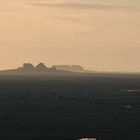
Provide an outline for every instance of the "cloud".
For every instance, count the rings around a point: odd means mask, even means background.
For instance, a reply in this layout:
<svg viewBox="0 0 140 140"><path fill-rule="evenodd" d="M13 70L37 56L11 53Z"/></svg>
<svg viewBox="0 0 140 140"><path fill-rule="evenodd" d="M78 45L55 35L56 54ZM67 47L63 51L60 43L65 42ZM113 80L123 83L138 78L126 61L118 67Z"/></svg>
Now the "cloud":
<svg viewBox="0 0 140 140"><path fill-rule="evenodd" d="M95 9L100 9L104 10L115 9L136 9L136 6L128 5L118 5L106 4L102 4L88 3L84 2L86 3L76 2L54 2L50 3L52 2L47 3L45 2L46 3L41 2L37 2L35 3L31 3L31 5L36 6L48 7L53 8L59 8L74 9L79 9L86 10L90 9L88 10Z"/></svg>

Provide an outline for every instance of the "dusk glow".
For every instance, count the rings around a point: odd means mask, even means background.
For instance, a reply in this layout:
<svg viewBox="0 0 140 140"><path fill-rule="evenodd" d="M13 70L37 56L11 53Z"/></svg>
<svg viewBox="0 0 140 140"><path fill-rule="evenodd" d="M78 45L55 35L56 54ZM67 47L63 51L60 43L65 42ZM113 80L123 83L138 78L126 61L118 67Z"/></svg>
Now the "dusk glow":
<svg viewBox="0 0 140 140"><path fill-rule="evenodd" d="M140 0L124 0L126 1L118 0L63 0L0 0L0 20L1 18L0 27L0 69L4 69L16 67L20 65L24 62L29 62L36 64L43 61L48 66L60 64L78 64L83 66L88 69L103 71L121 71L140 72L140 66L139 62L140 56L140 25Z"/></svg>

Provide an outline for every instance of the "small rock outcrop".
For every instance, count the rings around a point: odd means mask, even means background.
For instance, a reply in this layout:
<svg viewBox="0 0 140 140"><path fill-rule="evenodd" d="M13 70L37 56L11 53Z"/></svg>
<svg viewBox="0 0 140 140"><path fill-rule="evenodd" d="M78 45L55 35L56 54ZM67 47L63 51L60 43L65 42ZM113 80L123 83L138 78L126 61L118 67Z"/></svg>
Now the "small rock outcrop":
<svg viewBox="0 0 140 140"><path fill-rule="evenodd" d="M23 66L23 70L29 71L30 70L34 70L35 67L30 63L24 63Z"/></svg>
<svg viewBox="0 0 140 140"><path fill-rule="evenodd" d="M85 71L83 67L79 65L54 65L53 67L57 69L58 70L70 71L75 72L84 72Z"/></svg>
<svg viewBox="0 0 140 140"><path fill-rule="evenodd" d="M34 68L38 71L46 71L48 69L45 65L44 63L40 63Z"/></svg>

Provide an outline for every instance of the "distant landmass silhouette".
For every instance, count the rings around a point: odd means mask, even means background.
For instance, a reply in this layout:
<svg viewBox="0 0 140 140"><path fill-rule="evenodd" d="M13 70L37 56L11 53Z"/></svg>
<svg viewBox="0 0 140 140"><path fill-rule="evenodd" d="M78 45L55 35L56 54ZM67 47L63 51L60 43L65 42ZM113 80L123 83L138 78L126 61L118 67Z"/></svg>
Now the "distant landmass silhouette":
<svg viewBox="0 0 140 140"><path fill-rule="evenodd" d="M85 70L82 66L78 65L55 65L51 67L58 69L56 70L62 70L76 72L85 72Z"/></svg>
<svg viewBox="0 0 140 140"><path fill-rule="evenodd" d="M86 70L81 66L79 65L53 65L52 67L48 67L43 63L39 63L38 65L34 66L33 64L29 63L23 63L23 66L21 67L19 67L15 69L6 70L2 70L1 69L0 74L13 75L68 75L82 73L86 73L91 72Z"/></svg>

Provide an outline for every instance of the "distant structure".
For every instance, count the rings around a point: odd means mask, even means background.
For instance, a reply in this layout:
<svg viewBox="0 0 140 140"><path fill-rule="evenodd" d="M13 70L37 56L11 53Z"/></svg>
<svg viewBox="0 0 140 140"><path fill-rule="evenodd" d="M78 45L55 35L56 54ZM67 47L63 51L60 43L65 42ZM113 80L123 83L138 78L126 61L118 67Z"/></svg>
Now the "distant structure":
<svg viewBox="0 0 140 140"><path fill-rule="evenodd" d="M80 73L92 73L92 71L86 70L81 66L79 65L55 65L51 67L47 67L44 63L40 63L35 66L33 64L29 63L23 63L23 65L22 66L15 69L5 70L0 71L0 74L17 75L36 75L34 74L41 75L60 75L58 76L63 75L74 75Z"/></svg>
<svg viewBox="0 0 140 140"><path fill-rule="evenodd" d="M18 68L18 70L27 71L31 71L44 72L50 70L50 71L54 71L58 70L54 67L52 67L48 68L45 64L41 62L42 63L40 63L35 66L32 65L34 64L28 63L23 63L23 66Z"/></svg>
<svg viewBox="0 0 140 140"><path fill-rule="evenodd" d="M35 67L30 63L24 63L23 66L23 68L21 69L29 71L30 70L34 70Z"/></svg>
<svg viewBox="0 0 140 140"><path fill-rule="evenodd" d="M54 71L69 72L84 73L91 73L94 71L85 70L82 66L78 65L53 65L52 67L48 67L43 63L42 62L40 63L35 66L34 66L30 63L24 63L23 66L18 68L18 70L25 71L32 71L41 72Z"/></svg>
<svg viewBox="0 0 140 140"><path fill-rule="evenodd" d="M44 63L40 63L34 68L38 71L45 71L49 69L45 66L45 64Z"/></svg>
<svg viewBox="0 0 140 140"><path fill-rule="evenodd" d="M82 66L78 65L54 65L53 67L57 69L57 70L61 70L75 72L85 72L84 68Z"/></svg>

